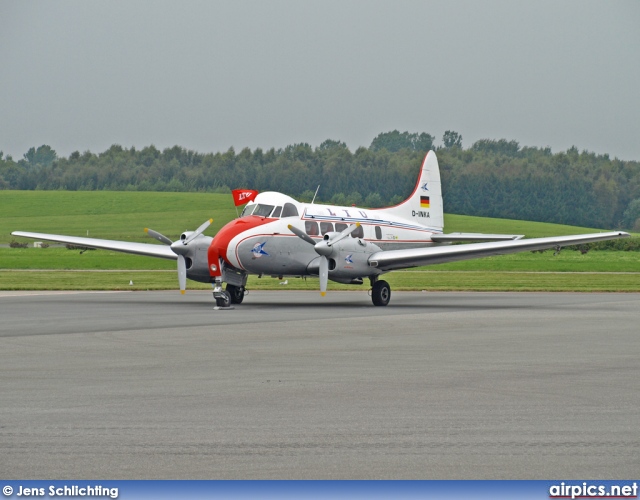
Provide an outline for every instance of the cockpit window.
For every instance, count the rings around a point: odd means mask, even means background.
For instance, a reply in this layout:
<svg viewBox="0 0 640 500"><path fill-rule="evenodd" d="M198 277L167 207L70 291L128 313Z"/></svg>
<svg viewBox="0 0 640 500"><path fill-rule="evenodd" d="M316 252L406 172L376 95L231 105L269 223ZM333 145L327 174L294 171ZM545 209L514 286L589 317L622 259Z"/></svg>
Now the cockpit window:
<svg viewBox="0 0 640 500"><path fill-rule="evenodd" d="M287 217L295 216L297 217L299 215L296 206L291 203L285 203L282 212L282 218Z"/></svg>
<svg viewBox="0 0 640 500"><path fill-rule="evenodd" d="M257 207L252 214L253 215L261 216L264 217L268 217L271 213L273 211L274 207L275 206L271 205L258 204Z"/></svg>
<svg viewBox="0 0 640 500"><path fill-rule="evenodd" d="M252 214L253 210L255 209L257 205L255 204L250 204L245 207L242 213L241 217L247 216Z"/></svg>
<svg viewBox="0 0 640 500"><path fill-rule="evenodd" d="M281 206L277 206L272 215L273 218L277 218L280 217L282 209L282 207Z"/></svg>

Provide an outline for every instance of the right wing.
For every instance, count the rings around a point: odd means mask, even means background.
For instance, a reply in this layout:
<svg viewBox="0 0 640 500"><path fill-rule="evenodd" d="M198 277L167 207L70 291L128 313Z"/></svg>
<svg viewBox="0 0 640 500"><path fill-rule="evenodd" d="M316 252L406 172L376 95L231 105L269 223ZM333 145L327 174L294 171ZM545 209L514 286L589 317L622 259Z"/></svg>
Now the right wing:
<svg viewBox="0 0 640 500"><path fill-rule="evenodd" d="M389 271L413 267L472 259L476 258L528 251L540 250L621 238L630 236L627 232L617 232L599 233L567 236L511 240L494 242L439 246L397 250L382 251L374 253L369 257L369 266L385 271Z"/></svg>
<svg viewBox="0 0 640 500"><path fill-rule="evenodd" d="M156 257L175 260L179 257L171 250L170 246L152 244L129 242L91 238L60 235L19 231L15 231L10 234L17 236L44 240L65 243L84 247L104 249L145 256Z"/></svg>
<svg viewBox="0 0 640 500"><path fill-rule="evenodd" d="M453 233L443 234L435 233L431 235L432 241L439 243L452 243L468 241L486 242L489 241L501 241L518 240L524 237L524 235L491 234L477 233Z"/></svg>

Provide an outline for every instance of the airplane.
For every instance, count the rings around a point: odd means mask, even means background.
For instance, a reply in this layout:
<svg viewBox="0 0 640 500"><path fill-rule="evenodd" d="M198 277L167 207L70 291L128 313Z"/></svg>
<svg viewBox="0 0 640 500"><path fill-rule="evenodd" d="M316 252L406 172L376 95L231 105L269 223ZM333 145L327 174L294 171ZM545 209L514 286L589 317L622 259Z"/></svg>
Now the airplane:
<svg viewBox="0 0 640 500"><path fill-rule="evenodd" d="M203 235L213 220L208 220L194 231L186 231L175 241L149 228L144 231L164 245L137 243L82 237L15 231L11 235L161 258L177 260L180 293L185 293L187 279L212 284L216 308L224 309L243 302L248 275L283 277L319 277L321 296L325 295L329 280L340 283L363 284L366 278L370 283L372 301L375 306L386 306L390 301L391 289L387 281L379 278L390 271L415 267L527 251L541 250L626 237L630 234L621 231L565 236L526 239L521 235L466 233L444 233L443 201L438 161L434 151L429 151L425 157L413 192L406 200L395 206L379 209L338 206L299 202L286 194L248 190L234 190L235 203L246 205L241 215L223 226L213 238Z"/></svg>

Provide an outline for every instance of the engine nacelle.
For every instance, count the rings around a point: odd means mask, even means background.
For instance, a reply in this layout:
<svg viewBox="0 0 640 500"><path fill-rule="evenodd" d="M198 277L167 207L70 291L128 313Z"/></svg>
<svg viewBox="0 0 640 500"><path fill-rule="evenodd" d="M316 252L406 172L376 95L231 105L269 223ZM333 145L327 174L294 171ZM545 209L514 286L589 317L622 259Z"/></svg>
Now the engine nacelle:
<svg viewBox="0 0 640 500"><path fill-rule="evenodd" d="M182 241L184 242L187 238L193 234L194 234L194 231L184 231L180 236L180 241Z"/></svg>
<svg viewBox="0 0 640 500"><path fill-rule="evenodd" d="M368 276L379 273L376 269L369 266L368 259L373 253L381 251L380 247L372 243L359 238L349 237L333 245L331 254L327 256L329 263L329 279L333 281L345 283L352 283L354 279ZM318 274L319 270L319 258L313 261L309 266L308 271L312 274Z"/></svg>
<svg viewBox="0 0 640 500"><path fill-rule="evenodd" d="M188 278L200 282L209 282L210 278L208 266L207 252L213 238L201 234L185 245L179 242L174 243L175 251L185 258L186 269ZM194 233L193 231L188 231L180 235L180 241L184 242L188 237Z"/></svg>

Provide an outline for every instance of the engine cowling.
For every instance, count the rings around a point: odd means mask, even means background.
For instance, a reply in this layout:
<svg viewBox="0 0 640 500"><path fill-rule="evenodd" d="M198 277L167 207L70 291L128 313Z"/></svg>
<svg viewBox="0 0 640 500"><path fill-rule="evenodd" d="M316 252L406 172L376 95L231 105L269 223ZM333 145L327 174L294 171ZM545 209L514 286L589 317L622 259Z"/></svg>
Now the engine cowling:
<svg viewBox="0 0 640 500"><path fill-rule="evenodd" d="M329 262L329 279L333 281L345 283L351 283L354 279L376 274L374 269L369 266L368 259L373 253L381 251L380 247L372 243L362 239L349 237L333 245L327 253L326 256ZM319 274L320 257L311 262L308 267L309 274ZM338 233L327 233L324 240L328 240Z"/></svg>

